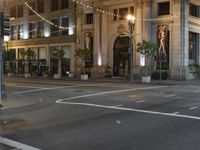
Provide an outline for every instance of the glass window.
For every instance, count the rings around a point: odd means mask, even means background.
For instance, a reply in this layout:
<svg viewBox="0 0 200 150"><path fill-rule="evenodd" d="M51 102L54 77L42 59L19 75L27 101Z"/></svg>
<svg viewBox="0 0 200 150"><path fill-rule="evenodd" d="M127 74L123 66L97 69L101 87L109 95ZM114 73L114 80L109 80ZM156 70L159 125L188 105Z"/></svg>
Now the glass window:
<svg viewBox="0 0 200 150"><path fill-rule="evenodd" d="M158 3L158 15L169 15L170 13L170 2L160 2L162 3Z"/></svg>
<svg viewBox="0 0 200 150"><path fill-rule="evenodd" d="M69 7L69 0L61 0L61 9L65 9Z"/></svg>
<svg viewBox="0 0 200 150"><path fill-rule="evenodd" d="M65 53L64 58L71 58L71 55L70 46L62 46L62 50L63 49Z"/></svg>
<svg viewBox="0 0 200 150"><path fill-rule="evenodd" d="M38 9L38 13L44 13L44 0L38 0L37 4L39 5L37 5Z"/></svg>
<svg viewBox="0 0 200 150"><path fill-rule="evenodd" d="M11 40L17 40L17 26L11 26Z"/></svg>
<svg viewBox="0 0 200 150"><path fill-rule="evenodd" d="M24 52L24 48L20 48L19 50L18 48L18 59L24 59L24 54L23 56Z"/></svg>
<svg viewBox="0 0 200 150"><path fill-rule="evenodd" d="M33 1L32 0L29 4L30 7L34 10L36 10L36 3ZM29 16L32 15L34 15L34 12L29 9Z"/></svg>
<svg viewBox="0 0 200 150"><path fill-rule="evenodd" d="M16 13L17 15L16 10L16 6L14 6L10 8L10 17L12 18L16 18Z"/></svg>
<svg viewBox="0 0 200 150"><path fill-rule="evenodd" d="M29 38L33 38L36 37L36 23L29 23Z"/></svg>
<svg viewBox="0 0 200 150"><path fill-rule="evenodd" d="M23 5L18 5L17 8L17 17L23 17Z"/></svg>
<svg viewBox="0 0 200 150"><path fill-rule="evenodd" d="M58 28L55 26L54 25L56 25L59 26L59 19L52 19L51 21L53 24L55 24L51 26L51 35L54 36L58 36L59 35Z"/></svg>
<svg viewBox="0 0 200 150"><path fill-rule="evenodd" d="M62 25L62 27L69 27L69 21L68 17L63 18L61 19ZM69 32L68 31L70 30L66 29L62 31L62 35L68 35Z"/></svg>
<svg viewBox="0 0 200 150"><path fill-rule="evenodd" d="M117 21L118 10L116 9L113 10L114 16L113 17L114 21Z"/></svg>
<svg viewBox="0 0 200 150"><path fill-rule="evenodd" d="M119 20L124 20L128 14L128 8L120 8L119 11Z"/></svg>
<svg viewBox="0 0 200 150"><path fill-rule="evenodd" d="M189 14L192 16L196 17L200 17L200 6L195 5L190 3L189 6Z"/></svg>
<svg viewBox="0 0 200 150"><path fill-rule="evenodd" d="M44 37L44 22L42 21L40 22L38 22L38 32L37 30L38 34L38 37Z"/></svg>
<svg viewBox="0 0 200 150"><path fill-rule="evenodd" d="M93 13L88 13L84 16L86 16L86 22L84 23L89 24L93 24Z"/></svg>
<svg viewBox="0 0 200 150"><path fill-rule="evenodd" d="M18 25L18 39L23 39L23 35L24 29L23 30L24 25Z"/></svg>
<svg viewBox="0 0 200 150"><path fill-rule="evenodd" d="M54 11L59 9L59 7L58 2L60 1L56 0L51 0L51 10Z"/></svg>
<svg viewBox="0 0 200 150"><path fill-rule="evenodd" d="M40 47L39 50L39 59L46 59L47 58L46 49L44 47Z"/></svg>
<svg viewBox="0 0 200 150"><path fill-rule="evenodd" d="M197 62L198 56L197 57L198 54L198 45L199 37L198 33L189 32L189 59L191 63L199 63Z"/></svg>

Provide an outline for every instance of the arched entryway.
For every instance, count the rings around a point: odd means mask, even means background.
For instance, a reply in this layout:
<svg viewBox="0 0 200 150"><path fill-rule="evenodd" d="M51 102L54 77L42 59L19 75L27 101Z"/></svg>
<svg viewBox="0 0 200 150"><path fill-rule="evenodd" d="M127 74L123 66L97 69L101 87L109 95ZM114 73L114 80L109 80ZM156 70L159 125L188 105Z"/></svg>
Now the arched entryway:
<svg viewBox="0 0 200 150"><path fill-rule="evenodd" d="M113 76L119 76L123 77L128 76L128 54L129 42L130 38L127 36L122 36L124 37L119 37L115 40L114 44L113 53Z"/></svg>

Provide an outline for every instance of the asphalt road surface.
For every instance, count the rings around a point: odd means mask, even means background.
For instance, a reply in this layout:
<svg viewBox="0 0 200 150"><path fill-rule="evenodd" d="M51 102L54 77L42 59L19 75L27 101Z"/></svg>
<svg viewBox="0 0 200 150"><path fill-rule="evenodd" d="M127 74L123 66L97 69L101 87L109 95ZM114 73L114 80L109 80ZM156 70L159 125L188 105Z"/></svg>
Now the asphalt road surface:
<svg viewBox="0 0 200 150"><path fill-rule="evenodd" d="M34 80L15 80L10 80L5 83L7 91L12 97L19 98L23 98L28 101L22 101L25 102L36 101L37 103L26 106L16 108L4 109L0 110L0 150L14 149L35 150L200 150L200 83L190 84L167 84L153 85L131 84L119 83L85 82Z"/></svg>

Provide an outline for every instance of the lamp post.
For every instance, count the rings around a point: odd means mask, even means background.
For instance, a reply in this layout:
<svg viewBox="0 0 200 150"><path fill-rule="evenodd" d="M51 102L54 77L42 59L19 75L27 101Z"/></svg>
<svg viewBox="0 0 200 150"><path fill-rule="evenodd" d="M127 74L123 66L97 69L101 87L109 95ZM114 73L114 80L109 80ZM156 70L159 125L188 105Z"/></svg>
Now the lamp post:
<svg viewBox="0 0 200 150"><path fill-rule="evenodd" d="M129 15L131 14L127 15L128 25L128 26L130 33L129 47L128 52L128 77L130 82L133 81L133 32L135 24L135 16L133 15Z"/></svg>

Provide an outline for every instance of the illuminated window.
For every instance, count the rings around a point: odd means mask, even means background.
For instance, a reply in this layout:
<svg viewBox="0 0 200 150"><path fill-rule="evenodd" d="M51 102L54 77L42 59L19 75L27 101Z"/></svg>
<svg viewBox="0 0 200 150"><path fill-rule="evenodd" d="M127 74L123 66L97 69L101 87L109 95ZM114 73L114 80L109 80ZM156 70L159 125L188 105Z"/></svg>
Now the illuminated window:
<svg viewBox="0 0 200 150"><path fill-rule="evenodd" d="M69 27L69 21L68 17L63 18L61 19L62 25L62 27ZM68 35L69 34L69 30L67 29L66 29L62 31L62 35Z"/></svg>

